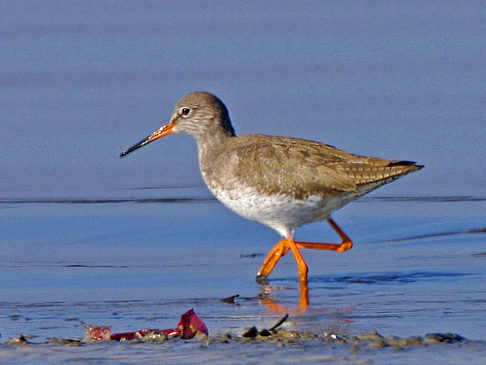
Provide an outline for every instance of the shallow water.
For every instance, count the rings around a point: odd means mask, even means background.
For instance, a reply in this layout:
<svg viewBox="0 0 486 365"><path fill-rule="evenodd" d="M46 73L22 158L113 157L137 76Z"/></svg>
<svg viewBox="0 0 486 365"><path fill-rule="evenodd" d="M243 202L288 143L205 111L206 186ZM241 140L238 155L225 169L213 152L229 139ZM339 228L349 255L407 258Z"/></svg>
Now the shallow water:
<svg viewBox="0 0 486 365"><path fill-rule="evenodd" d="M484 227L484 197L453 198L363 198L334 215L355 242L353 249L346 253L304 251L309 268L310 306L306 314L300 312L296 264L289 255L280 262L266 286L260 286L253 279L265 253L279 237L274 232L235 216L210 197L204 187L175 189L142 189L113 193L106 197L58 199L2 199L0 213L3 217L2 231L10 241L1 251L0 324L2 339L31 334L33 342L42 342L52 337L82 337L84 332L80 321L98 325L110 325L115 333L143 328L173 328L184 311L193 308L206 323L212 337L230 332L240 336L247 327L270 328L286 311L291 315L283 328L320 333L334 329L352 336L376 330L382 334L404 337L440 332L457 333L473 341L467 344L435 345L399 352L388 349L352 352L348 346L306 344L304 359L298 345L277 350L273 344L248 345L212 343L209 347L197 342L152 344L104 343L71 348L60 345L41 345L26 347L0 346L1 359L7 362L22 359L27 362L72 360L93 361L114 360L130 362L138 358L190 362L197 356L209 361L225 361L230 357L236 362L252 362L263 356L280 360L283 355L291 362L301 359L320 361L327 359L344 362L391 359L407 362L414 358L447 359L452 363L468 357L478 362L486 353L486 326L477 319L486 316L486 233L471 233ZM322 222L304 227L296 233L299 238L333 239L333 233ZM235 304L224 303L219 299L240 294ZM269 300L282 307L282 313L268 306ZM19 230L28 224L31 230ZM433 349L440 345L440 355Z"/></svg>
<svg viewBox="0 0 486 365"><path fill-rule="evenodd" d="M486 266L486 233L470 233L486 226L484 161L486 137L484 4L435 1L370 3L309 1L304 5L282 1L257 3L177 1L98 2L2 1L0 5L0 128L0 363L139 361L178 362L210 361L248 363L264 360L279 362L319 361L393 363L480 363L485 356ZM177 99L193 90L209 90L227 103L237 134L260 132L319 140L359 154L418 161L426 167L355 202L334 214L335 220L356 243L347 253L303 252L309 267L309 312L300 313L296 265L290 255L280 262L265 288L253 280L264 256L279 238L275 232L234 215L216 202L203 185L198 171L195 144L186 136L170 136L121 160L118 153L166 122ZM61 345L5 346L6 339L29 333L37 344L51 337L83 337L81 322L111 326L115 333L148 327L169 328L176 325L181 314L193 306L214 337L229 332L240 336L247 327L270 328L283 314L268 307L271 302L291 313L283 328L296 330L329 331L357 335L376 330L383 335L412 336L435 332L455 332L467 338L469 342L409 348L401 351L392 348L352 350L351 346L304 344L280 348L272 344L212 343L209 347L196 341L158 343L101 343L72 348ZM338 239L324 222L299 228L296 238L311 241ZM235 304L222 303L219 299L239 294Z"/></svg>

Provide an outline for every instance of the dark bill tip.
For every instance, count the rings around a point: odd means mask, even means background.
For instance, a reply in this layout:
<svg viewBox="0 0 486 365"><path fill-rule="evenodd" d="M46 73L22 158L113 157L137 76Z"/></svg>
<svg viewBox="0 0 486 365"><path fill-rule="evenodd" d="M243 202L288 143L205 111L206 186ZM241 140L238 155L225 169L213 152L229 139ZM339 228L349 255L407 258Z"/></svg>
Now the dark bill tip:
<svg viewBox="0 0 486 365"><path fill-rule="evenodd" d="M148 136L132 146L125 150L120 154L120 158L121 158L134 151L142 147L148 143L151 142L151 136Z"/></svg>
<svg viewBox="0 0 486 365"><path fill-rule="evenodd" d="M120 154L120 157L123 157L139 148L144 146L148 144L173 132L174 124L172 121L158 129L150 135L140 141L134 145L124 151Z"/></svg>

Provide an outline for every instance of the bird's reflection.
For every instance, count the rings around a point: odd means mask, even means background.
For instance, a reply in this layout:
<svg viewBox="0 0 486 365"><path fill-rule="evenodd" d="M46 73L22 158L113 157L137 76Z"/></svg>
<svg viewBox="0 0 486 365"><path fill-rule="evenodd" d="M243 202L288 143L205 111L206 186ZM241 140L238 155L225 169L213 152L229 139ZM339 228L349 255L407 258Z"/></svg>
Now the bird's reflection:
<svg viewBox="0 0 486 365"><path fill-rule="evenodd" d="M289 308L277 303L271 296L272 292L282 289L287 289L286 287L282 287L271 285L266 282L260 286L258 297L260 303L269 309L274 312L283 313L291 312L306 313L308 309L309 305L309 298L308 296L309 290L307 282L300 282L299 293L300 297L299 300L299 304L297 308Z"/></svg>

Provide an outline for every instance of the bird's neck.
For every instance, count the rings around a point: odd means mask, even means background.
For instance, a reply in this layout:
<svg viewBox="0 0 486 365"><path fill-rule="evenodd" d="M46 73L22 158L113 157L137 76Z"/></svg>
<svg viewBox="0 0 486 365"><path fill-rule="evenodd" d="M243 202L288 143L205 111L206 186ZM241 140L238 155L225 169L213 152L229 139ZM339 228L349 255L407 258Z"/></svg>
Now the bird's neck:
<svg viewBox="0 0 486 365"><path fill-rule="evenodd" d="M201 170L203 170L203 167L211 169L212 162L219 153L220 149L230 140L236 137L233 130L220 129L217 131L212 132L214 133L209 133L196 139L198 147L199 162Z"/></svg>
<svg viewBox="0 0 486 365"><path fill-rule="evenodd" d="M222 129L211 133L205 134L204 136L200 136L196 139L198 147L199 152L199 156L210 154L214 150L218 148L223 144L229 139L234 137L234 135L228 131Z"/></svg>

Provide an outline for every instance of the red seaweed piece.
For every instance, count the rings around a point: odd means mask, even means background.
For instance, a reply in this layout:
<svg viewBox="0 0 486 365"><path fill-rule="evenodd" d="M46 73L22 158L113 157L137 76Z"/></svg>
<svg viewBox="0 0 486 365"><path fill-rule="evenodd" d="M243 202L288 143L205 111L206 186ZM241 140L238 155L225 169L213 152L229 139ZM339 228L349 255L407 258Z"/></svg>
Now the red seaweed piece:
<svg viewBox="0 0 486 365"><path fill-rule="evenodd" d="M192 309L182 315L179 323L176 329L166 329L162 330L154 329L143 329L131 332L111 333L111 327L107 326L92 326L83 324L86 328L84 340L87 341L94 341L113 340L117 341L128 340L141 339L147 336L151 336L159 334L170 338L179 337L183 339L192 339L199 331L207 335L208 335L208 329L204 323L195 313Z"/></svg>
<svg viewBox="0 0 486 365"><path fill-rule="evenodd" d="M192 309L183 314L179 323L178 328L181 334L181 338L186 339L190 339L194 337L198 331L208 335L208 330L206 326L202 320L198 317Z"/></svg>
<svg viewBox="0 0 486 365"><path fill-rule="evenodd" d="M84 341L97 341L110 340L111 334L111 327L109 326L92 326L85 324L82 325L85 327L85 332Z"/></svg>

